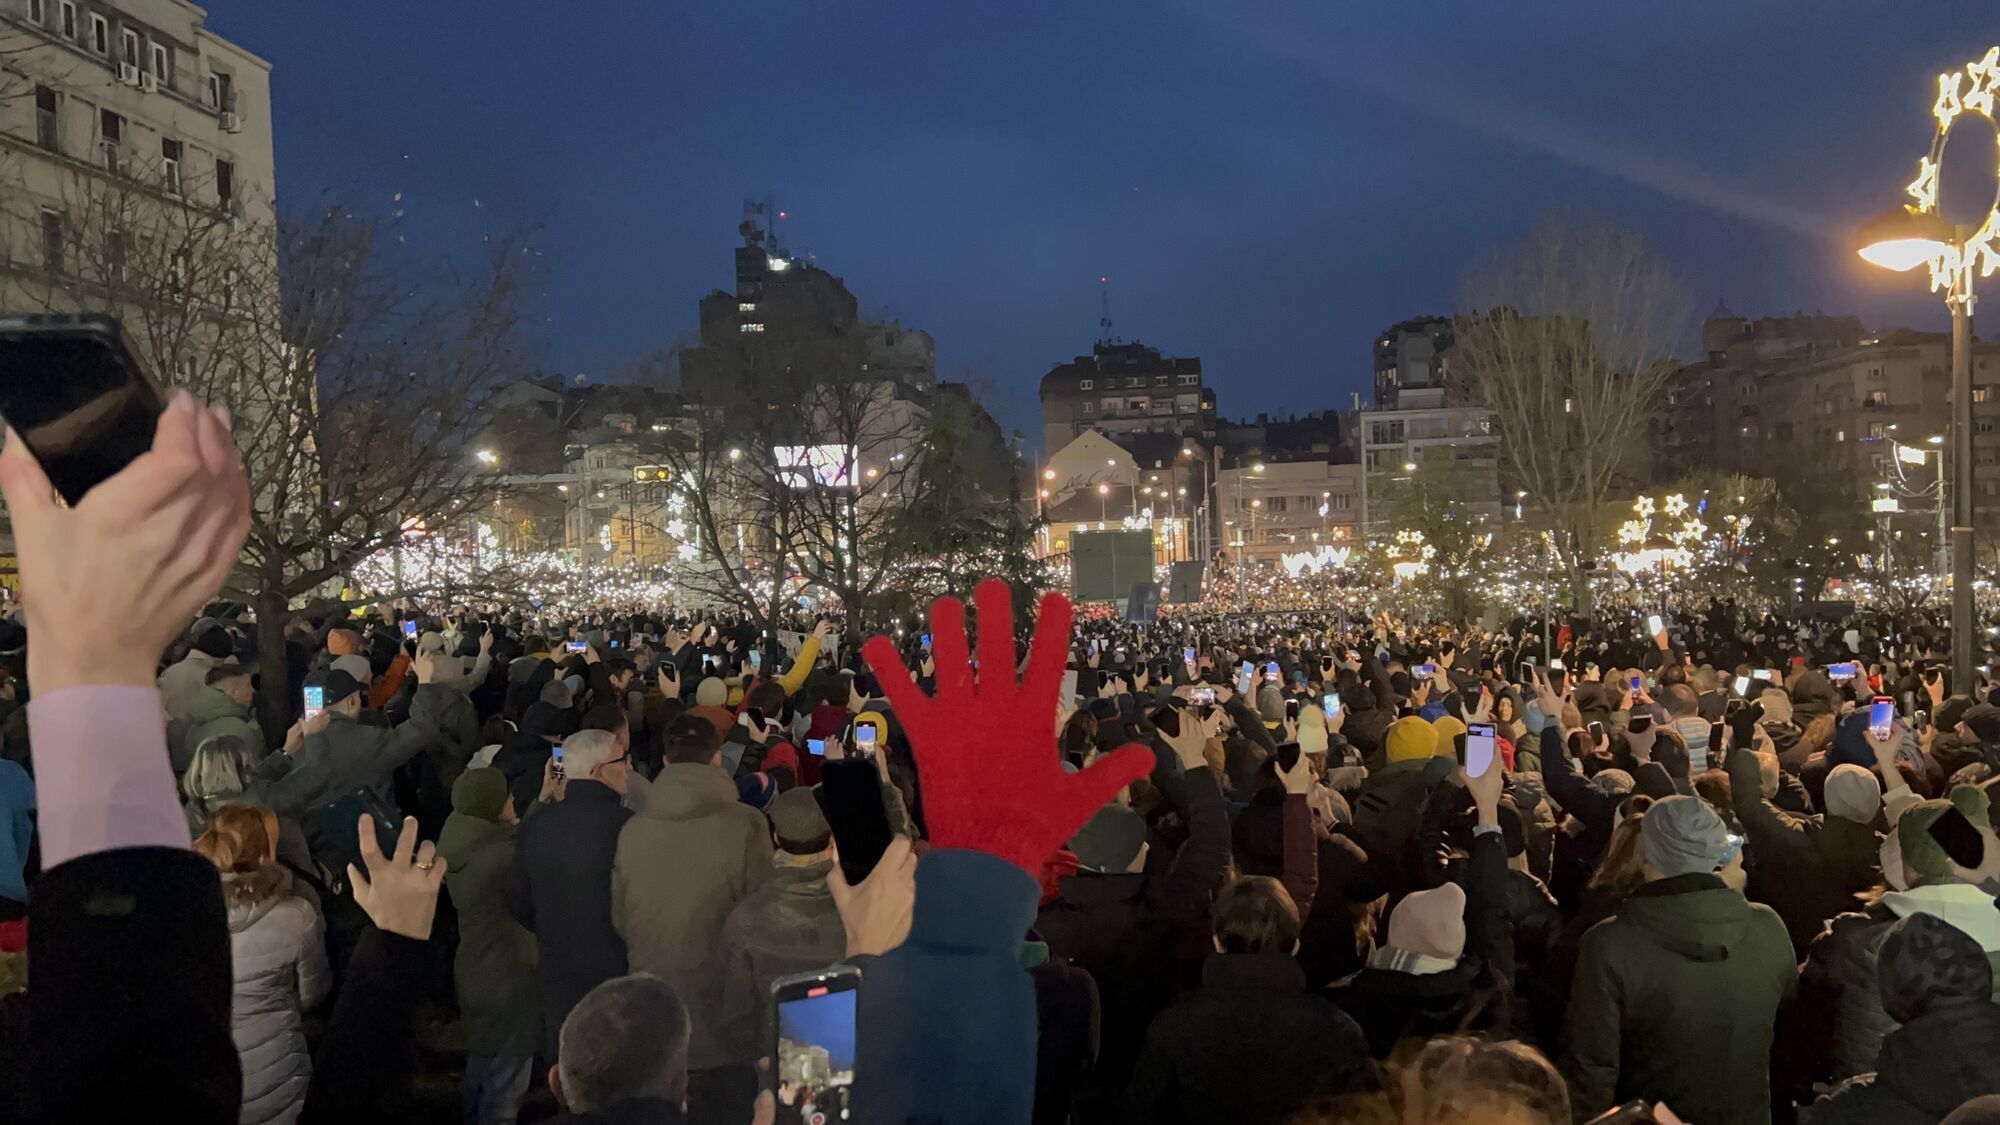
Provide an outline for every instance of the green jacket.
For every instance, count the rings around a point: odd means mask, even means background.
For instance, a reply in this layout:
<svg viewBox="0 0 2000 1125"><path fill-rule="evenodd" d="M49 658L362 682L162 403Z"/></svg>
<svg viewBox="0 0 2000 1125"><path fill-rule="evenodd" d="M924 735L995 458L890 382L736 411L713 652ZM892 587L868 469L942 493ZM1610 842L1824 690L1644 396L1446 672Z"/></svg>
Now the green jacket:
<svg viewBox="0 0 2000 1125"><path fill-rule="evenodd" d="M1711 874L1697 873L1649 883L1622 902L1616 915L1591 929L1583 938L1567 1018L1564 1066L1577 1122L1633 1099L1662 1100L1684 1119L1707 1125L1767 1125L1770 1120L1769 1061L1778 1006L1797 986L1797 970L1786 928L1771 908L1750 903Z"/></svg>
<svg viewBox="0 0 2000 1125"><path fill-rule="evenodd" d="M687 1064L693 1070L742 1061L725 1033L725 966L729 957L721 936L732 909L772 876L773 845L768 822L761 812L739 801L735 782L717 765L683 763L666 765L654 780L644 806L621 829L612 870L612 919L626 946L629 972L650 972L665 981L688 1007L694 1024Z"/></svg>
<svg viewBox="0 0 2000 1125"><path fill-rule="evenodd" d="M196 750L210 738L226 735L236 736L244 740L252 761L260 759L265 748L265 736L251 716L248 708L238 705L216 686L205 686L192 695L184 727L181 723L170 724L170 740L176 773L184 773Z"/></svg>
<svg viewBox="0 0 2000 1125"><path fill-rule="evenodd" d="M446 820L437 843L438 854L448 862L445 882L458 918L459 941L453 970L468 1056L526 1056L535 1053L540 1021L532 976L537 956L536 939L505 910L504 893L514 870L515 840L512 831L500 824L453 811Z"/></svg>

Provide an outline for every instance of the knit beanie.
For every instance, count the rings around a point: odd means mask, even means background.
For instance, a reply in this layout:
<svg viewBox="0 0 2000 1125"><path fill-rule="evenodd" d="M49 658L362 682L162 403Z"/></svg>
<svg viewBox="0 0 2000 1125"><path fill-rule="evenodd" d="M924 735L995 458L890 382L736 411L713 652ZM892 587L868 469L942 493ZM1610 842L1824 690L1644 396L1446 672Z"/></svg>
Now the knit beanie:
<svg viewBox="0 0 2000 1125"><path fill-rule="evenodd" d="M711 676L703 679L698 683L695 694L696 705L707 707L719 707L725 705L727 698L727 685L719 678Z"/></svg>
<svg viewBox="0 0 2000 1125"><path fill-rule="evenodd" d="M211 622L207 628L198 630L194 635L194 648L213 658L220 659L229 657L234 651L233 641L229 633L218 624Z"/></svg>
<svg viewBox="0 0 2000 1125"><path fill-rule="evenodd" d="M418 636L418 652L434 652L441 653L446 651L447 647L446 639L442 632L435 631L427 631Z"/></svg>
<svg viewBox="0 0 2000 1125"><path fill-rule="evenodd" d="M1727 830L1717 813L1700 797L1677 795L1656 801L1650 808L1642 823L1640 844L1643 858L1667 878L1688 874L1712 872L1721 862L1728 847Z"/></svg>
<svg viewBox="0 0 2000 1125"><path fill-rule="evenodd" d="M329 632L326 639L326 647L328 652L336 656L354 654L360 652L361 638L359 633L350 629L340 628Z"/></svg>
<svg viewBox="0 0 2000 1125"><path fill-rule="evenodd" d="M2000 743L2000 708L1986 703L1980 703L1967 708L1960 720L1982 743Z"/></svg>
<svg viewBox="0 0 2000 1125"><path fill-rule="evenodd" d="M1436 888L1412 893L1404 898L1392 911L1389 922L1387 944L1393 949L1455 963L1463 953L1466 936L1464 917L1466 898L1464 891L1455 883L1446 883Z"/></svg>
<svg viewBox="0 0 2000 1125"><path fill-rule="evenodd" d="M757 772L744 775L736 779L739 801L759 810L766 808L777 794L776 785L767 773Z"/></svg>
<svg viewBox="0 0 2000 1125"><path fill-rule="evenodd" d="M1636 788L1636 779L1625 770L1613 767L1601 770L1590 778L1591 786L1607 797L1620 798L1633 792Z"/></svg>
<svg viewBox="0 0 2000 1125"><path fill-rule="evenodd" d="M505 775L499 769L482 768L467 770L454 782L451 793L452 808L456 812L485 821L498 821L508 795Z"/></svg>
<svg viewBox="0 0 2000 1125"><path fill-rule="evenodd" d="M1302 710L1298 728L1298 742L1303 754L1325 754L1329 748L1329 736L1325 724L1323 714L1317 707L1310 707Z"/></svg>
<svg viewBox="0 0 2000 1125"><path fill-rule="evenodd" d="M346 672L360 684L369 684L373 678L372 668L368 659L357 652L336 657L330 664L331 667Z"/></svg>
<svg viewBox="0 0 2000 1125"><path fill-rule="evenodd" d="M1880 782L1872 772L1857 765L1847 763L1835 767L1827 776L1824 783L1823 801L1827 813L1863 825L1871 824L1880 808L1882 790Z"/></svg>
<svg viewBox="0 0 2000 1125"><path fill-rule="evenodd" d="M1454 716L1446 714L1431 722L1436 735L1436 745L1433 756L1443 758L1457 758L1457 737L1466 733L1466 725Z"/></svg>
<svg viewBox="0 0 2000 1125"><path fill-rule="evenodd" d="M1107 804L1098 810L1077 832L1067 844L1083 868L1102 873L1124 873L1137 856L1145 841L1146 827L1144 818L1132 809L1116 804Z"/></svg>
<svg viewBox="0 0 2000 1125"><path fill-rule="evenodd" d="M1986 792L1973 786L1963 786L1953 790L1948 799L1925 800L1910 806L1896 823L1893 834L1896 839L1902 863L1918 875L1917 885L1929 885L1953 881L1948 858L1942 847L1929 832L1930 826L1954 804L1975 826L1988 824L1988 801Z"/></svg>
<svg viewBox="0 0 2000 1125"><path fill-rule="evenodd" d="M1936 1005L1969 1002L1990 1003L1993 992L1992 968L1978 940L1938 916L1918 912L1891 925L1878 951L1879 994L1886 1014L1904 1024L1932 1010Z"/></svg>
<svg viewBox="0 0 2000 1125"><path fill-rule="evenodd" d="M1266 683L1257 690L1256 700L1257 708L1261 719L1268 724L1281 724L1285 716L1285 700L1283 691L1276 684Z"/></svg>
<svg viewBox="0 0 2000 1125"><path fill-rule="evenodd" d="M1409 716L1392 722L1383 739L1389 763L1424 760L1435 756L1436 740L1435 730L1430 722L1418 716Z"/></svg>
<svg viewBox="0 0 2000 1125"><path fill-rule="evenodd" d="M1792 721L1794 714L1791 697L1780 688L1768 687L1755 695L1755 701L1764 708L1763 722L1788 723Z"/></svg>

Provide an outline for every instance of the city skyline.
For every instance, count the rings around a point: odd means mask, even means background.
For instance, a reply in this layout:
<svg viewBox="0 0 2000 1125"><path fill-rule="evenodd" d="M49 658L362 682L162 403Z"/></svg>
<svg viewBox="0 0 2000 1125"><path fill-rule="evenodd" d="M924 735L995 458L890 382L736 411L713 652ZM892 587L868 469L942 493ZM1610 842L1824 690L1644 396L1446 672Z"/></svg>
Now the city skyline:
<svg viewBox="0 0 2000 1125"><path fill-rule="evenodd" d="M347 184L375 203L403 192L410 234L468 254L487 231L539 220L550 270L532 303L549 369L607 377L623 357L691 335L695 300L727 282L742 198L775 195L786 240L847 280L862 302L935 336L940 376L989 378L988 400L1007 428L1037 431L1036 381L1098 337L1099 277L1110 277L1112 334L1201 359L1231 418L1342 406L1369 386L1372 335L1409 316L1450 311L1458 278L1483 252L1518 237L1551 205L1606 211L1651 238L1686 278L1697 309L1722 299L1749 316L1817 310L1858 314L1870 326L1942 327L1940 303L1853 261L1850 226L1893 204L1925 139L1933 75L1978 51L1985 33L1973 4L1940 4L1913 22L1888 3L1853 4L1838 25L1807 25L1778 5L1704 13L1602 12L1574 3L1524 13L1445 4L1431 22L1274 3L1219 16L1195 5L928 9L897 3L837 14L794 4L756 13L676 12L619 4L587 23L551 23L542 11L484 10L481 22L365 1L334 11L217 10L215 26L272 61L280 193L294 200Z"/></svg>

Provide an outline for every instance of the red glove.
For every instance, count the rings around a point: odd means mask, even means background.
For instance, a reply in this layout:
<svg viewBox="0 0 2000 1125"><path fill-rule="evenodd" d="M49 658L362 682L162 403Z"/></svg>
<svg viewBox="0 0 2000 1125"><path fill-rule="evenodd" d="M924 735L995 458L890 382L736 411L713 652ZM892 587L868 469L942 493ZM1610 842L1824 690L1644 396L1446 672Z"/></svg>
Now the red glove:
<svg viewBox="0 0 2000 1125"><path fill-rule="evenodd" d="M904 729L918 767L925 817L933 847L978 850L1017 865L1031 875L1120 789L1150 772L1154 756L1144 747L1128 744L1075 776L1062 772L1055 728L1057 698L1068 656L1073 609L1059 593L1044 596L1025 675L1017 686L1011 589L1001 580L989 579L978 586L981 682L975 685L969 660L964 605L955 598L938 599L931 611L937 694L927 697L916 685L890 638L877 636L863 650Z"/></svg>

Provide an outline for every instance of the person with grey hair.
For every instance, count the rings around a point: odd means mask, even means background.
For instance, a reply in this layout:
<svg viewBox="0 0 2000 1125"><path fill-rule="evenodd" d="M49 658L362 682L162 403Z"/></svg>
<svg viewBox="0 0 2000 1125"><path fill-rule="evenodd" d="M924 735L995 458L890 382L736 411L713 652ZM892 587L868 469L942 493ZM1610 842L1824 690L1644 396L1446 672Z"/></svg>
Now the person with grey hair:
<svg viewBox="0 0 2000 1125"><path fill-rule="evenodd" d="M1646 883L1620 905L1617 915L1590 930L1583 939L1567 1016L1567 1051L1563 1066L1579 1118L1631 1100L1664 1101L1687 1118L1709 1125L1764 1125L1771 1120L1769 1064L1778 1007L1797 987L1796 961L1784 924L1770 907L1747 902L1724 878L1740 868L1742 840L1730 837L1717 813L1701 798L1677 795L1653 803L1641 825L1640 846Z"/></svg>
<svg viewBox="0 0 2000 1125"><path fill-rule="evenodd" d="M650 974L638 973L605 980L583 996L561 1023L557 1060L549 1075L549 1085L568 1109L567 1121L680 1123L686 1120L688 1052L692 1028L690 1012L665 982Z"/></svg>

